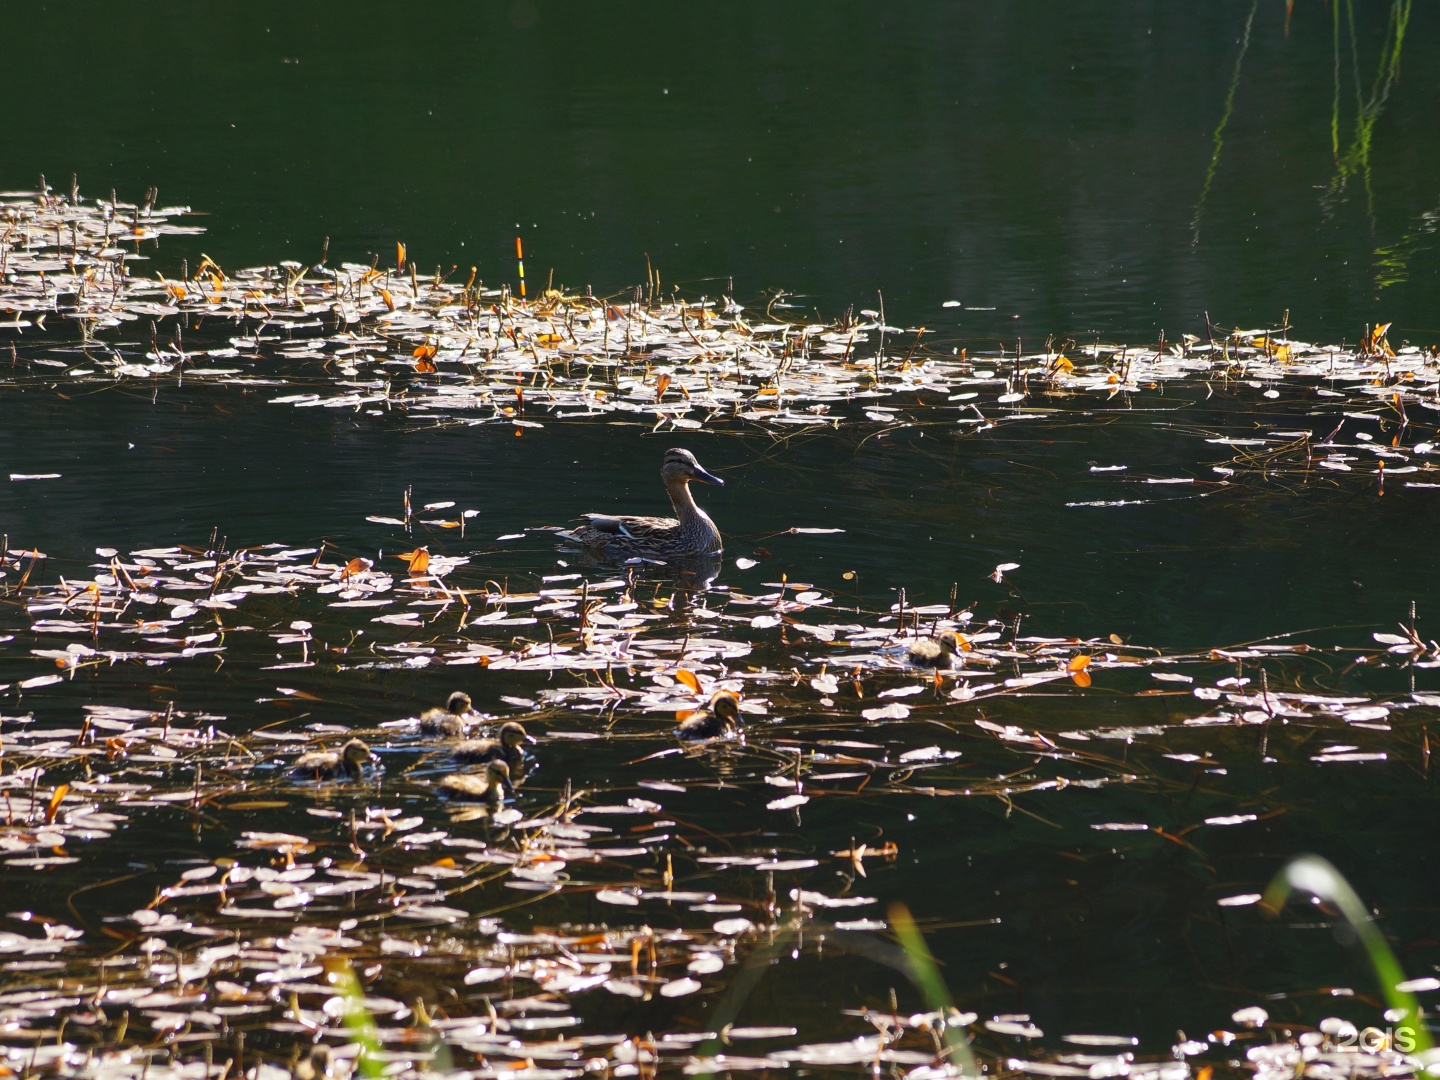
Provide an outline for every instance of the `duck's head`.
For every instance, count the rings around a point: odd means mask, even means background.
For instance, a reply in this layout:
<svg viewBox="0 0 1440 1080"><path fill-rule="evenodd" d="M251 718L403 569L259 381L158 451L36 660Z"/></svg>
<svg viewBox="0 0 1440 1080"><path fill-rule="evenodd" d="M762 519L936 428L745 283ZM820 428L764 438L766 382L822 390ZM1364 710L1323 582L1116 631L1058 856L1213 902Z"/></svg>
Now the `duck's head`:
<svg viewBox="0 0 1440 1080"><path fill-rule="evenodd" d="M690 451L680 448L672 448L666 452L662 466L662 478L666 483L696 481L720 486L724 486L723 480L704 469Z"/></svg>
<svg viewBox="0 0 1440 1080"><path fill-rule="evenodd" d="M709 703L709 710L723 721L727 727L734 727L739 725L739 695L732 691L726 690L718 690L712 696Z"/></svg>
<svg viewBox="0 0 1440 1080"><path fill-rule="evenodd" d="M358 773L367 765L374 763L378 760L369 747L364 741L356 738L345 743L341 751L341 758L347 769Z"/></svg>
<svg viewBox="0 0 1440 1080"><path fill-rule="evenodd" d="M462 691L456 691L449 696L447 703L447 710L451 713L457 715L464 715L472 711L472 701L469 695Z"/></svg>
<svg viewBox="0 0 1440 1080"><path fill-rule="evenodd" d="M943 631L937 638L937 640L944 651L948 653L960 652L962 644L959 635L954 631Z"/></svg>
<svg viewBox="0 0 1440 1080"><path fill-rule="evenodd" d="M526 730L520 723L512 721L506 723L500 728L499 737L502 744L508 748L516 748L525 743L534 744L536 740L527 734Z"/></svg>
<svg viewBox="0 0 1440 1080"><path fill-rule="evenodd" d="M486 775L491 784L497 785L508 794L513 795L514 791L508 764L502 759L495 759L486 764Z"/></svg>

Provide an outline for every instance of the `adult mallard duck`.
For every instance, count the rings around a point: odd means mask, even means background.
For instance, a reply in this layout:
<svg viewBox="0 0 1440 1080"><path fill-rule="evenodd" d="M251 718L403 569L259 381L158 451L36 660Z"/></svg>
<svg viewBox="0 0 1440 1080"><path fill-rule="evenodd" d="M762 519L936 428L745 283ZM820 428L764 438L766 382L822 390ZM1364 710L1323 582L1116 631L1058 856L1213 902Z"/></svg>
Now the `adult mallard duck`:
<svg viewBox="0 0 1440 1080"><path fill-rule="evenodd" d="M509 768L505 761L497 759L487 762L484 771L477 773L454 773L443 778L438 786L444 794L459 800L485 802L492 807L498 807L505 797L514 793L510 778Z"/></svg>
<svg viewBox="0 0 1440 1080"><path fill-rule="evenodd" d="M433 707L424 711L419 718L419 731L426 735L440 735L450 737L459 737L466 733L470 725L466 718L472 712L472 701L468 694L461 691L456 691L450 695L445 708Z"/></svg>
<svg viewBox="0 0 1440 1080"><path fill-rule="evenodd" d="M674 448L665 452L661 475L677 518L586 513L587 524L558 534L563 537L611 558L681 559L718 555L722 552L722 537L714 523L695 502L689 488L690 482L696 481L723 486L724 481L705 470L689 450Z"/></svg>
<svg viewBox="0 0 1440 1080"><path fill-rule="evenodd" d="M707 706L693 712L676 727L675 733L680 739L695 740L717 738L737 729L740 725L739 712L739 696L732 691L718 690L712 696Z"/></svg>
<svg viewBox="0 0 1440 1080"><path fill-rule="evenodd" d="M906 651L906 657L909 662L917 666L941 669L952 667L955 652L961 651L961 640L955 631L946 631L936 636L918 638L909 644Z"/></svg>
<svg viewBox="0 0 1440 1080"><path fill-rule="evenodd" d="M344 778L361 779L366 766L379 761L366 743L357 738L349 740L339 751L312 751L299 756L290 773L297 778L327 780Z"/></svg>
<svg viewBox="0 0 1440 1080"><path fill-rule="evenodd" d="M453 760L464 763L482 763L497 760L504 761L512 770L521 768L525 758L524 744L536 742L519 722L512 721L504 723L499 730L497 739L474 739L461 741L450 748Z"/></svg>

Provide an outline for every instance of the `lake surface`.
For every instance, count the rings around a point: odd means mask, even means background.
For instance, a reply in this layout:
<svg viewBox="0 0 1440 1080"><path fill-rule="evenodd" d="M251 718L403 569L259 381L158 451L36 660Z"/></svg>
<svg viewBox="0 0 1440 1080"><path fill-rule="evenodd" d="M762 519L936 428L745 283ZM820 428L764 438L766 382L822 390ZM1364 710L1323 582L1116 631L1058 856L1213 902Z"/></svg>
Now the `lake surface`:
<svg viewBox="0 0 1440 1080"><path fill-rule="evenodd" d="M527 717L541 763L517 804L526 815L584 788L595 806L653 799L633 816L588 816L650 852L569 870L584 888L521 892L497 882L445 899L464 919L385 919L362 905L354 961L372 994L460 1018L532 994L577 1018L564 1036L705 1031L717 1018L800 1029L780 1044L841 1042L875 1030L843 1010L925 1007L876 932L830 925L911 907L960 1009L978 1012L981 1054L1063 1064L1067 1035L1126 1035L1150 1063L1262 1003L1281 1042L1332 1014L1383 1025L1374 975L1327 910L1274 917L1215 901L1260 893L1288 858L1314 851L1339 865L1374 911L1412 978L1436 972L1429 725L1440 718L1435 656L1385 653L1399 623L1435 637L1436 425L1428 367L1388 396L1310 376L1191 374L1103 391L1029 393L1042 422L996 423L1021 354L1118 342L1145 359L1246 326L1348 348L1385 322L1394 348L1440 342L1438 12L1405 3L1350 7L1268 4L989 4L586 7L526 2L377 10L308 6L265 12L38 4L9 14L11 103L0 190L53 189L136 202L152 184L207 231L145 244L131 274L299 262L395 266L397 241L420 270L515 287L515 236L523 238L529 294L586 288L628 311L653 266L664 298L736 298L754 324L884 311L892 368L926 326L921 355L959 368L915 388L845 398L828 423L790 428L718 410L689 431L629 413L557 416L526 383L533 429L419 404L460 379L458 359L382 408L290 408L290 392L337 393L335 366L243 345L255 322L186 321L191 348L236 346L243 379L95 375L71 325L0 331L0 473L59 476L0 484L0 528L10 545L0 657L7 794L108 778L153 787L106 836L38 847L80 862L0 864L7 908L80 927L73 978L90 986L105 951L138 964L134 910L174 911L253 946L267 923L156 895L189 869L239 857L247 830L303 834L336 866L387 866L397 875L476 849L366 837L372 864L348 851L350 816L382 807L505 851L505 842L439 811L425 748L402 730L377 737L385 780L322 790L284 783L282 766L304 743L410 716L462 686L486 714ZM513 661L581 633L570 610L511 625L374 623L306 585L217 614L228 651L90 666L28 689L67 644L34 608L142 549L193 586L206 551L325 548L284 565L367 557L405 589L400 551L470 559L452 581L483 594L606 584L625 570L587 564L540 531L589 510L666 511L655 471L669 445L686 445L727 484L697 492L727 538L717 589L676 610L664 573L627 588L658 638L739 643L692 662L707 689L730 676L758 706L744 750L677 755L670 737L687 646L637 661L603 709L593 669L444 666L468 640ZM645 999L513 982L469 991L463 971L495 960L495 935L641 926L704 934L725 912L595 901L594 889L655 887L669 860L677 889L710 891L760 927L791 926L789 888L874 903L821 910L823 929L742 931L699 995ZM904 615L890 606L969 610L1004 643L1051 637L1095 661L1093 687L1071 678L968 700L879 655ZM89 764L34 750L37 731L73 747L88 708L168 709L197 732L212 724L248 752L184 750L182 766L115 751ZM280 1065L300 1043L276 991L248 1031L252 1052ZM174 1062L229 1058L233 1033L176 1043L136 1005L136 1026ZM842 630L828 638L762 620L807 585ZM226 794L189 814L163 800L189 790L191 757ZM0 993L24 993L60 977L20 959L1 965ZM96 337L141 364L151 335L140 319ZM466 531L402 519L407 490L414 507L453 502ZM899 852L856 878L835 852L889 841ZM771 810L788 774L803 758L810 802ZM13 1027L16 1047L56 1041L53 1016ZM718 854L816 863L780 871L702 861ZM997 679L1035 673L1031 653L995 660ZM1281 640L1307 648L1235 658L1244 643ZM300 924L334 928L344 913L317 902ZM858 1068L813 1054L769 1067ZM1327 699L1271 708L1270 690ZM1222 1039L1200 1061L1235 1070ZM411 944L450 960L402 965ZM49 557L15 592L31 549ZM1136 655L1185 680L1154 682ZM254 990L255 968L217 975ZM891 700L909 716L863 717ZM314 643L276 639L310 623Z"/></svg>

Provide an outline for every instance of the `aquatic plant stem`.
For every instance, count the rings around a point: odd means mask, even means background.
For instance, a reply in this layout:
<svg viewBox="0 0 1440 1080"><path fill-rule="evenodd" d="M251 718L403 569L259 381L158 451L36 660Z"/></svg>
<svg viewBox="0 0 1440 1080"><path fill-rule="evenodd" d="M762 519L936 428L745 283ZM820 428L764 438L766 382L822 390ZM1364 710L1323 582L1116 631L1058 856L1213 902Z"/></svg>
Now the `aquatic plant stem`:
<svg viewBox="0 0 1440 1080"><path fill-rule="evenodd" d="M938 1013L944 1024L944 1040L951 1059L964 1076L979 1076L964 1030L949 1021L954 1008L947 986L939 972L937 964L907 907L897 902L889 909L889 921L905 953L910 976L922 993L931 1009Z"/></svg>
<svg viewBox="0 0 1440 1080"><path fill-rule="evenodd" d="M1294 890L1302 890L1335 905L1356 933L1380 982L1382 994L1390 1009L1403 1011L1404 1015L1399 1024L1409 1027L1417 1055L1429 1065L1440 1059L1435 1053L1433 1042L1423 1021L1420 1005L1412 993L1398 988L1405 982L1405 975L1394 954L1360 897L1332 864L1317 855L1302 855L1290 861L1274 878L1264 894L1264 902L1277 912L1281 910Z"/></svg>

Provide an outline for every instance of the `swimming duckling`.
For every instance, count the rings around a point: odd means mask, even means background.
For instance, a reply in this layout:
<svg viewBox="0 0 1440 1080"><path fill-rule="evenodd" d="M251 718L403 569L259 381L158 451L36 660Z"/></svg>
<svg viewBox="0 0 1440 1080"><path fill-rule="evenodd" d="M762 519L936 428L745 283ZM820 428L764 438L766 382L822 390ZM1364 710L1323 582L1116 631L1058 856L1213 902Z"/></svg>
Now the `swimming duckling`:
<svg viewBox="0 0 1440 1080"><path fill-rule="evenodd" d="M332 1075L333 1056L329 1046L321 1043L312 1048L308 1058L296 1060L292 1067L292 1073L299 1080L324 1080Z"/></svg>
<svg viewBox="0 0 1440 1080"><path fill-rule="evenodd" d="M562 537L610 558L618 559L636 557L666 560L720 555L724 542L716 525L696 503L688 486L693 481L723 486L723 480L704 469L690 451L674 447L664 454L661 476L676 515L672 518L627 515L585 514L586 524L557 534Z"/></svg>
<svg viewBox="0 0 1440 1080"><path fill-rule="evenodd" d="M740 726L739 713L739 696L732 691L718 690L712 696L707 706L691 713L675 730L675 734L682 739L709 739L726 735Z"/></svg>
<svg viewBox="0 0 1440 1080"><path fill-rule="evenodd" d="M377 763L378 759L365 742L357 738L349 741L338 751L312 751L299 756L291 771L294 777L319 780L342 779L361 779L367 764Z"/></svg>
<svg viewBox="0 0 1440 1080"><path fill-rule="evenodd" d="M450 694L445 708L432 707L424 711L419 718L419 730L422 734L455 737L463 736L470 726L465 717L472 711L472 701L468 694L460 690Z"/></svg>
<svg viewBox="0 0 1440 1080"><path fill-rule="evenodd" d="M475 739L463 741L452 746L451 753L454 760L465 763L480 763L496 760L504 761L511 769L519 769L525 758L524 743L535 743L535 739L528 735L524 727L518 722L510 721L500 726L498 739Z"/></svg>
<svg viewBox="0 0 1440 1080"><path fill-rule="evenodd" d="M477 773L458 773L444 777L439 784L440 789L447 795L458 800L486 802L492 808L498 807L506 796L514 793L508 766L504 760L496 759L487 762L484 771Z"/></svg>
<svg viewBox="0 0 1440 1080"><path fill-rule="evenodd" d="M955 653L961 650L961 640L955 631L945 631L937 636L918 638L908 645L906 656L910 663L919 666L939 669L951 667Z"/></svg>

